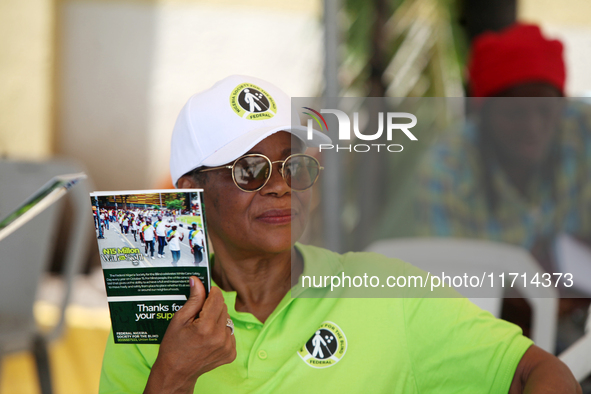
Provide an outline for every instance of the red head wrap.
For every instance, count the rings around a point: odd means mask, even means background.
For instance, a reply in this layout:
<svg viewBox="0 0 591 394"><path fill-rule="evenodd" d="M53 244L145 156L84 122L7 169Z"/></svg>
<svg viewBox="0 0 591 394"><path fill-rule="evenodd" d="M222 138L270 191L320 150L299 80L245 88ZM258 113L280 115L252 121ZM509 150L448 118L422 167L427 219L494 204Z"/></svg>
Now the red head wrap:
<svg viewBox="0 0 591 394"><path fill-rule="evenodd" d="M563 44L557 40L548 40L542 34L538 26L518 23L500 32L487 32L475 38L472 45L470 61L468 66L471 95L475 97L489 97L513 86L531 82L545 82L557 88L564 96L565 72L565 67L563 59Z"/></svg>

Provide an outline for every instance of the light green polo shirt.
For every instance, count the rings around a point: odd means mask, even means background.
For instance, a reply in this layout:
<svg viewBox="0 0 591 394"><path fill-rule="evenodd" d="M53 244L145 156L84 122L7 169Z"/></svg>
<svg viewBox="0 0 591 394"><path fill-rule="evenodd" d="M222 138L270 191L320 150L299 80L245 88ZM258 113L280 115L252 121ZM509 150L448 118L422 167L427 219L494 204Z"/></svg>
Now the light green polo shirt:
<svg viewBox="0 0 591 394"><path fill-rule="evenodd" d="M238 357L230 364L219 367L201 376L196 385L194 393L361 393L507 393L518 363L532 341L522 336L517 326L495 318L463 298L292 298L290 291L263 325L252 314L235 311L236 292L222 292L234 325ZM111 334L106 347L100 383L100 393L141 393L157 356L159 345L114 344ZM384 260L383 256L370 253L351 253L340 255L324 249L297 244L305 263L304 276L315 265L330 266L333 270L355 271L377 259ZM391 264L405 266L403 262L391 259Z"/></svg>

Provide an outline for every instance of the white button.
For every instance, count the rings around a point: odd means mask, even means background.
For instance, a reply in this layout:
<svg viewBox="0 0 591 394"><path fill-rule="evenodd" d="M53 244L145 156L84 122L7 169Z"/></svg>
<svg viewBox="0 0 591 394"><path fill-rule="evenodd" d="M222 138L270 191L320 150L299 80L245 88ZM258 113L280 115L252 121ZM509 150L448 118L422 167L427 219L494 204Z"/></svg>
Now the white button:
<svg viewBox="0 0 591 394"><path fill-rule="evenodd" d="M247 323L249 324L246 324L246 328L249 330L253 329L255 326L255 325L251 323Z"/></svg>
<svg viewBox="0 0 591 394"><path fill-rule="evenodd" d="M263 360L267 358L267 356L268 356L266 351L262 350L261 349L258 353L259 358Z"/></svg>

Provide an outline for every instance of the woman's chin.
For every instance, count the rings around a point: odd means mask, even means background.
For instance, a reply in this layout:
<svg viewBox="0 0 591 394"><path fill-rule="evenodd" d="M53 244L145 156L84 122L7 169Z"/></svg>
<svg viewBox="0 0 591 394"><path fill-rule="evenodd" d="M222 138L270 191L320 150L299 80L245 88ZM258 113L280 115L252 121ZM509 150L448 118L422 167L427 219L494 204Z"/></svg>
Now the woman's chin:
<svg viewBox="0 0 591 394"><path fill-rule="evenodd" d="M264 249L267 253L274 254L279 254L284 253L290 251L293 245L290 238L277 239L273 238L268 240L265 244Z"/></svg>

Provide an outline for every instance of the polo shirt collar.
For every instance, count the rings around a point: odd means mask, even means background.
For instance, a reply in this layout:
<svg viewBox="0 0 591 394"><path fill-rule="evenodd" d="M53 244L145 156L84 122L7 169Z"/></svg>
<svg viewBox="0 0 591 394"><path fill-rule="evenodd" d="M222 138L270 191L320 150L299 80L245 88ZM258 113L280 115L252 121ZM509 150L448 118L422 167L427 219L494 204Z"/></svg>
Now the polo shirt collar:
<svg viewBox="0 0 591 394"><path fill-rule="evenodd" d="M306 276L311 277L319 277L339 275L343 270L343 267L340 261L339 255L328 250L298 243L296 243L295 246L297 251L302 255L304 266L302 274L298 280L297 284L291 289L291 297L298 297L307 291L314 290L302 286L302 277ZM324 289L330 287L330 282L326 282L325 286L314 289Z"/></svg>
<svg viewBox="0 0 591 394"><path fill-rule="evenodd" d="M296 298L308 291L323 289L330 287L330 283L320 288L309 289L302 286L302 276L325 276L338 275L343 271L343 267L336 253L320 248L296 243L295 248L302 256L304 267L303 272L298 281L286 294L269 318L279 313ZM225 291L220 288L230 315L232 319L240 320L247 323L262 324L255 316L249 313L236 311L236 303L237 291ZM219 287L212 278L212 286ZM214 262L214 257L212 254L209 261Z"/></svg>

